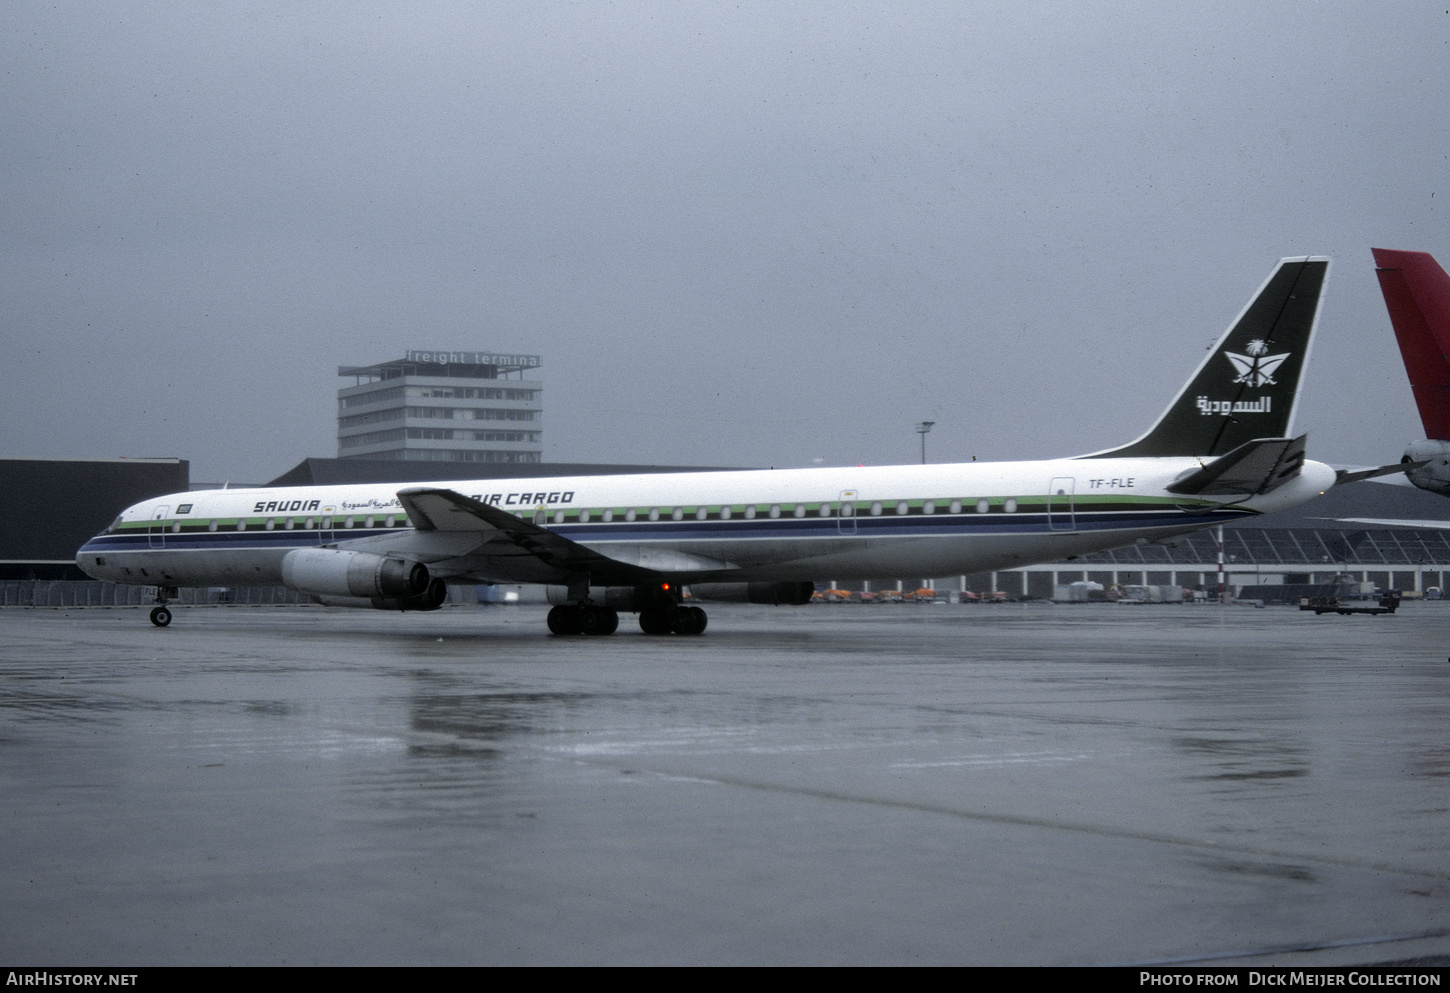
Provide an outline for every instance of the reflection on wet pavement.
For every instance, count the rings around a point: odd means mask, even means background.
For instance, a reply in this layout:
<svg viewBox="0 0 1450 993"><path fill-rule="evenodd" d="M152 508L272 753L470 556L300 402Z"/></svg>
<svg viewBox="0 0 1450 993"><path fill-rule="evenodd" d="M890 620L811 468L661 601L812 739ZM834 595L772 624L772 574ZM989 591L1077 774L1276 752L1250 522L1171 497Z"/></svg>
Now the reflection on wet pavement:
<svg viewBox="0 0 1450 993"><path fill-rule="evenodd" d="M1410 604L1392 619L1319 619L1288 611L1182 607L722 608L703 639L547 637L538 611L520 607L398 615L299 608L178 609L173 627L153 630L134 610L0 611L0 781L6 788L0 951L14 961L176 963L1130 963L1201 961L1365 962L1450 950L1449 670L1440 643L1450 605Z"/></svg>

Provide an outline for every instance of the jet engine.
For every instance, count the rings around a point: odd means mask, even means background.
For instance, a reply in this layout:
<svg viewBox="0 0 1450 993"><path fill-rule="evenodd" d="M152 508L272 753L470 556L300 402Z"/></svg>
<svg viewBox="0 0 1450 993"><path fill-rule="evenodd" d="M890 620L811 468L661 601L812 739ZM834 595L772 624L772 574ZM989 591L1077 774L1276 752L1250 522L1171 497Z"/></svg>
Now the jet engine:
<svg viewBox="0 0 1450 993"><path fill-rule="evenodd" d="M359 551L319 548L304 548L290 551L282 560L282 577L285 585L312 596L315 601L328 605L394 610L430 610L439 608L446 598L446 584L440 579L432 578L424 563Z"/></svg>
<svg viewBox="0 0 1450 993"><path fill-rule="evenodd" d="M773 583L760 582L756 583L726 583L692 584L690 590L697 599L730 602L745 602L757 604L790 605L800 605L809 603L815 590L812 582L787 582Z"/></svg>
<svg viewBox="0 0 1450 993"><path fill-rule="evenodd" d="M1426 465L1408 471L1407 476L1414 486L1442 495L1450 495L1450 441L1426 439L1411 443L1403 455L1402 463L1413 463L1427 461Z"/></svg>

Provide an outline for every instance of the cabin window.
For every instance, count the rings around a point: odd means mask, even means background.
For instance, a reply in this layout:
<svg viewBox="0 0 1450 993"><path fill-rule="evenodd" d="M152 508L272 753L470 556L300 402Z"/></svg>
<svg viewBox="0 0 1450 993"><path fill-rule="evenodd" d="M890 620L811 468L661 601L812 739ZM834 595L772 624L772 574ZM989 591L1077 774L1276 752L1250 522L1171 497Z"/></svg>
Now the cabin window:
<svg viewBox="0 0 1450 993"><path fill-rule="evenodd" d="M745 509L745 517L748 519L754 519L756 515L756 509L753 504Z"/></svg>
<svg viewBox="0 0 1450 993"><path fill-rule="evenodd" d="M395 515L389 515L385 520L385 527L389 528L393 528L395 525Z"/></svg>
<svg viewBox="0 0 1450 993"><path fill-rule="evenodd" d="M304 529L311 530L314 526L314 518L308 517L304 523Z"/></svg>
<svg viewBox="0 0 1450 993"><path fill-rule="evenodd" d="M554 523L559 524L564 523L565 517L564 511L560 510L554 514Z"/></svg>
<svg viewBox="0 0 1450 993"><path fill-rule="evenodd" d="M683 508L677 507L672 510L671 516L673 520L679 521L683 519L684 513Z"/></svg>
<svg viewBox="0 0 1450 993"><path fill-rule="evenodd" d="M246 530L246 523L245 519L241 519L243 520L239 520L236 526L236 530L240 532Z"/></svg>
<svg viewBox="0 0 1450 993"><path fill-rule="evenodd" d="M982 498L976 502L976 512L980 514L984 514L989 512L990 506L988 499Z"/></svg>
<svg viewBox="0 0 1450 993"><path fill-rule="evenodd" d="M729 506L722 506L720 510L720 520L729 520L732 515L732 508Z"/></svg>
<svg viewBox="0 0 1450 993"><path fill-rule="evenodd" d="M208 527L208 531L213 532L217 531L218 525L218 520L210 520Z"/></svg>
<svg viewBox="0 0 1450 993"><path fill-rule="evenodd" d="M648 516L649 520L656 521L659 519L659 508L650 508Z"/></svg>
<svg viewBox="0 0 1450 993"><path fill-rule="evenodd" d="M952 500L949 506L949 512L952 514L959 514L962 509L962 502L959 500Z"/></svg>
<svg viewBox="0 0 1450 993"><path fill-rule="evenodd" d="M290 530L294 529L295 525L295 519L290 517L286 519L284 526L286 530Z"/></svg>
<svg viewBox="0 0 1450 993"><path fill-rule="evenodd" d="M174 533L178 533L181 529L181 525L179 521L175 521L172 525L170 530Z"/></svg>
<svg viewBox="0 0 1450 993"><path fill-rule="evenodd" d="M350 529L355 526L355 520L352 516L348 516L344 522L344 528Z"/></svg>
<svg viewBox="0 0 1450 993"><path fill-rule="evenodd" d="M883 510L882 502L876 501L871 504L869 511L872 516L880 516Z"/></svg>
<svg viewBox="0 0 1450 993"><path fill-rule="evenodd" d="M768 513L771 519L779 518L781 511L780 505L771 505Z"/></svg>
<svg viewBox="0 0 1450 993"><path fill-rule="evenodd" d="M265 529L269 531L274 530L275 526L275 519L271 518L267 518L265 525Z"/></svg>
<svg viewBox="0 0 1450 993"><path fill-rule="evenodd" d="M695 518L702 521L708 519L708 507L700 506L695 513Z"/></svg>
<svg viewBox="0 0 1450 993"><path fill-rule="evenodd" d="M1004 511L1007 513L1015 513L1017 509L1017 501L1013 498L1007 498L1004 502Z"/></svg>
<svg viewBox="0 0 1450 993"><path fill-rule="evenodd" d="M928 500L923 504L922 513L929 515L934 514L936 509L936 505L934 501Z"/></svg>
<svg viewBox="0 0 1450 993"><path fill-rule="evenodd" d="M629 508L626 512L625 516L626 520L631 522L636 520L637 515L634 508Z"/></svg>
<svg viewBox="0 0 1450 993"><path fill-rule="evenodd" d="M899 501L896 506L896 513L899 515L905 515L909 513L909 503L906 501Z"/></svg>
<svg viewBox="0 0 1450 993"><path fill-rule="evenodd" d="M579 523L588 523L590 519L590 511L586 509L579 512Z"/></svg>
<svg viewBox="0 0 1450 993"><path fill-rule="evenodd" d="M330 530L332 527L332 519L329 517L325 517L321 519L320 528L324 530Z"/></svg>
<svg viewBox="0 0 1450 993"><path fill-rule="evenodd" d="M612 509L607 509L603 512L602 519L605 523L613 521L614 513Z"/></svg>
<svg viewBox="0 0 1450 993"><path fill-rule="evenodd" d="M831 516L832 512L832 505L828 502L820 505L818 513L820 517L825 518Z"/></svg>
<svg viewBox="0 0 1450 993"><path fill-rule="evenodd" d="M373 516L368 516L364 522L364 527L370 529L374 527L375 519Z"/></svg>
<svg viewBox="0 0 1450 993"><path fill-rule="evenodd" d="M793 515L797 518L803 518L806 513L806 508L804 504L796 504L793 510Z"/></svg>

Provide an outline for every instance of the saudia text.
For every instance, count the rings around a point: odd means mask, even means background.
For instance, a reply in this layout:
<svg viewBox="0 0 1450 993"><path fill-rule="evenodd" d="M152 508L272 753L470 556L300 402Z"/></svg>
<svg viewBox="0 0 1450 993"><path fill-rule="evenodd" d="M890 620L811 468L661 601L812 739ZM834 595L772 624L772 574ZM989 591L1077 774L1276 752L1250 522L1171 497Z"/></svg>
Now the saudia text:
<svg viewBox="0 0 1450 993"><path fill-rule="evenodd" d="M1244 413L1271 413L1272 398L1269 394L1261 397L1256 401L1227 401L1211 400L1205 396L1198 396L1196 405L1202 415L1226 415Z"/></svg>

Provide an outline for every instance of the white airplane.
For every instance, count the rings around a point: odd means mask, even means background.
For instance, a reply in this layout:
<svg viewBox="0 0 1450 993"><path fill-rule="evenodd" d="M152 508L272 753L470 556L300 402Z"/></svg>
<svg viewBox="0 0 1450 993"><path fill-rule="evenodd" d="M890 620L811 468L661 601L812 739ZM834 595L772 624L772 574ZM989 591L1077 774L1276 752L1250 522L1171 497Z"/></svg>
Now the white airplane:
<svg viewBox="0 0 1450 993"><path fill-rule="evenodd" d="M815 580L970 573L1015 568L1141 542L1155 541L1309 501L1336 483L1334 469L1305 459L1305 439L1289 432L1330 266L1327 257L1282 259L1151 430L1123 447L1077 457L1042 461L491 480L407 486L377 484L183 492L135 504L78 551L76 564L95 579L159 587L152 623L170 623L166 601L181 586L287 585L324 604L423 611L443 604L447 583L532 583L549 585L549 629L557 634L612 634L621 610L636 611L644 633L702 634L706 612L681 600L685 584L696 598L797 604L809 601Z"/></svg>

